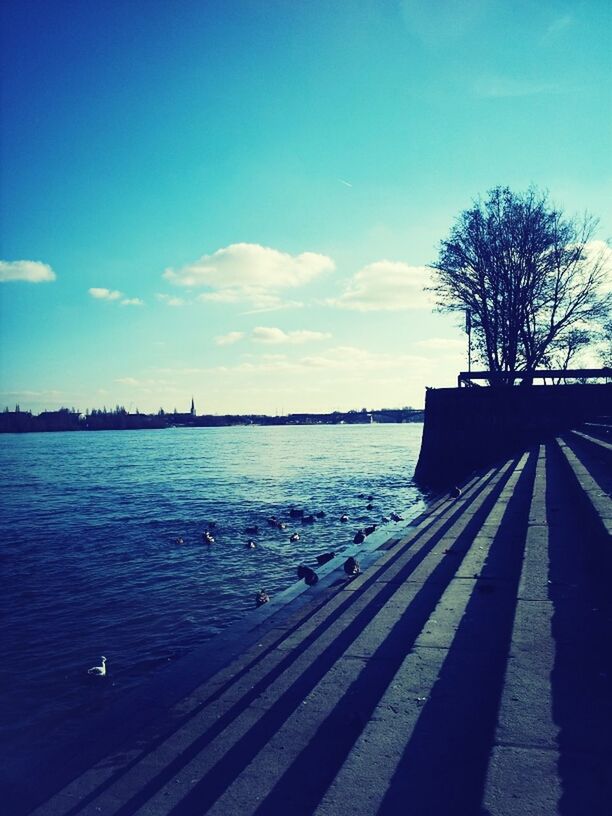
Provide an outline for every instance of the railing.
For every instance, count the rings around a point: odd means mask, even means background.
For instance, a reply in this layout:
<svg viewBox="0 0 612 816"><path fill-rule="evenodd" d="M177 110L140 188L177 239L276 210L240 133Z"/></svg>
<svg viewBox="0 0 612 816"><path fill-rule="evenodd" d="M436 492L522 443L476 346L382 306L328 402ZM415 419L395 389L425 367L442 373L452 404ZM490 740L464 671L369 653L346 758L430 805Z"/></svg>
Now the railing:
<svg viewBox="0 0 612 816"><path fill-rule="evenodd" d="M463 371L458 374L458 387L474 385L476 380L481 380L506 383L511 383L517 380L556 379L612 379L612 367L602 368L574 369L559 369L524 371L511 372L507 371L498 372L486 371Z"/></svg>

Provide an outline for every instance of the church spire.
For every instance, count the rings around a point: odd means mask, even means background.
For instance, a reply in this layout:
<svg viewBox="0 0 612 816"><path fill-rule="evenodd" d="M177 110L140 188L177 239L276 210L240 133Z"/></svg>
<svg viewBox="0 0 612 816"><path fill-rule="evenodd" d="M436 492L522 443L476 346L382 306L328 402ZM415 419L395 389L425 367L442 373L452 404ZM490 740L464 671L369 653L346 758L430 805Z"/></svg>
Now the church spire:
<svg viewBox="0 0 612 816"><path fill-rule="evenodd" d="M196 414L194 400L193 396L192 396L190 412L191 416L195 416Z"/></svg>

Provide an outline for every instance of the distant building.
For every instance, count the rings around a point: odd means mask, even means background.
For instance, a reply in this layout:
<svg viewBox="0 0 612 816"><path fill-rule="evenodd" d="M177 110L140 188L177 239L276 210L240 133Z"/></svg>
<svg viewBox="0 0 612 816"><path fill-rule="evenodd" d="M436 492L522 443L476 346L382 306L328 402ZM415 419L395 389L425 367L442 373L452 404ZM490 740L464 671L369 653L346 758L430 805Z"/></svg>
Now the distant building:
<svg viewBox="0 0 612 816"><path fill-rule="evenodd" d="M197 416L196 415L196 413L193 395L192 397L191 403L190 414L193 417Z"/></svg>

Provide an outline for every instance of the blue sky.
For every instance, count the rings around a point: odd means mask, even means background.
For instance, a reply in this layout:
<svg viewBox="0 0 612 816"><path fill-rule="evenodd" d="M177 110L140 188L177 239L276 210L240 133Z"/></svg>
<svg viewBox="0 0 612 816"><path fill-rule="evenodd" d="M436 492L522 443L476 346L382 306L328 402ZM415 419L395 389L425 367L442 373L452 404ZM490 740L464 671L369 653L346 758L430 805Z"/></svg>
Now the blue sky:
<svg viewBox="0 0 612 816"><path fill-rule="evenodd" d="M609 2L377 1L117 2L4 0L3 7L0 214L0 403L38 410L66 405L84 409L121 403L133 410L186 409L193 393L199 412L279 412L422 405L425 387L452 385L465 362L465 338L455 318L433 312L426 292L427 269L455 218L474 198L500 183L521 191L533 182L570 214L587 210L600 217L599 240L611 236L612 76Z"/></svg>

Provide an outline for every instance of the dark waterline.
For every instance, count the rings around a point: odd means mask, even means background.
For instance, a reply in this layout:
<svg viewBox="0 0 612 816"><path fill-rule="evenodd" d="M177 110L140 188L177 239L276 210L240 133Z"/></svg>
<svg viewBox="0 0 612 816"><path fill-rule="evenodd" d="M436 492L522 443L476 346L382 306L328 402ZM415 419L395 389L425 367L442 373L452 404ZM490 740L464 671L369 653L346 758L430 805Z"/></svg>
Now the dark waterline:
<svg viewBox="0 0 612 816"><path fill-rule="evenodd" d="M207 640L252 609L254 591L264 586L271 595L295 582L295 565L328 550L352 550L354 530L395 510L414 515L423 508L423 496L412 481L422 430L421 424L396 425L182 429L91 434L37 434L0 436L0 481L2 496L0 563L3 590L0 597L3 671L0 677L0 722L3 747L14 753L45 740L45 734L64 718L85 718L92 705L101 706ZM109 672L102 701L85 671L106 654ZM327 514L310 527L288 518L291 505ZM209 522L216 522L214 546L204 546L200 536ZM278 531L265 523L272 514L288 522L287 531ZM258 524L259 535L245 535L245 526ZM251 552L244 547L250 536L258 542ZM301 535L298 543L288 542L294 529ZM374 497L372 510L360 495ZM349 524L339 522L342 512L350 515Z"/></svg>

